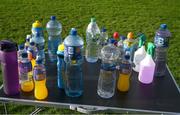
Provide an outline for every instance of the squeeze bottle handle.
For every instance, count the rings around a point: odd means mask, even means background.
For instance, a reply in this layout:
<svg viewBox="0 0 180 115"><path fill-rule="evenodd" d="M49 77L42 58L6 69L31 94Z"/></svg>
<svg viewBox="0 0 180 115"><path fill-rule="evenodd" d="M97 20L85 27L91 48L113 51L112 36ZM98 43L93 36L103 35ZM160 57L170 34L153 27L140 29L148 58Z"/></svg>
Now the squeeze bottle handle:
<svg viewBox="0 0 180 115"><path fill-rule="evenodd" d="M138 39L139 39L139 42L138 46L139 48L143 46L144 45L145 45L146 38L145 34L141 34Z"/></svg>
<svg viewBox="0 0 180 115"><path fill-rule="evenodd" d="M150 55L151 55L152 58L154 55L155 45L151 42L148 43L147 53Z"/></svg>

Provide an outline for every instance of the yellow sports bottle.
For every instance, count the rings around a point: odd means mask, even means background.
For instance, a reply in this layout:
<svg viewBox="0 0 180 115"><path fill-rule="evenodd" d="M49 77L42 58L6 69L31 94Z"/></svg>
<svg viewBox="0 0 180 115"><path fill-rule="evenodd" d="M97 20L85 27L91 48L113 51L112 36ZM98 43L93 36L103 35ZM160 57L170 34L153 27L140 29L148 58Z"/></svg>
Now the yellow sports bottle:
<svg viewBox="0 0 180 115"><path fill-rule="evenodd" d="M37 61L36 59L36 64L34 68L33 75L35 84L34 95L36 99L41 100L45 99L48 95L48 91L46 85L46 73L45 66L41 63L44 63L41 61L43 61L42 59L38 59Z"/></svg>

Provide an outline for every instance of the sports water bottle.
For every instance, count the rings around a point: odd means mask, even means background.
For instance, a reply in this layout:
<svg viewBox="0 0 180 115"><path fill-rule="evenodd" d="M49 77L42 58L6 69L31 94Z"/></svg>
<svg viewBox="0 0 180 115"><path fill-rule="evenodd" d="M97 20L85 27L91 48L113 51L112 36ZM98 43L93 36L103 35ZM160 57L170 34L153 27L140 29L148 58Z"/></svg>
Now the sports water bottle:
<svg viewBox="0 0 180 115"><path fill-rule="evenodd" d="M171 36L171 34L167 28L167 25L165 24L161 24L159 30L156 31L156 34L154 39L154 43L156 47L155 52L155 58L154 60L156 64L155 72L155 76L164 76L165 74L166 67L166 63L167 51L169 43L169 39Z"/></svg>
<svg viewBox="0 0 180 115"><path fill-rule="evenodd" d="M33 75L32 70L32 65L29 59L28 60L28 55L25 51L24 53L22 53L21 57L22 57L19 63L19 76L20 80L21 90L25 92L29 92L33 90L34 88L33 77L32 79Z"/></svg>
<svg viewBox="0 0 180 115"><path fill-rule="evenodd" d="M98 83L97 90L98 95L103 98L110 98L114 95L115 91L116 81L116 67L117 59L118 59L120 55L119 55L120 53L117 47L113 45L114 41L112 40L110 40L110 43L102 48L101 52L101 56L102 62L100 72Z"/></svg>
<svg viewBox="0 0 180 115"><path fill-rule="evenodd" d="M29 46L27 50L28 56L28 58L31 62L33 69L35 65L35 63L37 53L37 49L34 42L32 41L31 41Z"/></svg>
<svg viewBox="0 0 180 115"><path fill-rule="evenodd" d="M97 43L98 39L99 41L100 35L100 31L98 26L96 22L96 19L95 18L91 18L91 21L88 26L86 30L86 56L85 54L86 58L87 61L92 63L97 62L98 58L98 53L99 45Z"/></svg>
<svg viewBox="0 0 180 115"><path fill-rule="evenodd" d="M134 68L133 66L133 70L137 72L139 72L139 68L140 62L144 59L146 55L145 46L144 47L146 38L144 34L142 34L138 37L139 41L139 46L138 44L139 49L136 50L134 54L134 57L133 62L135 66Z"/></svg>
<svg viewBox="0 0 180 115"><path fill-rule="evenodd" d="M155 68L155 64L153 60L154 53L154 49L155 47L153 43L148 43L148 47L146 57L140 62L140 66L138 78L139 81L144 84L148 84L152 83L154 75Z"/></svg>
<svg viewBox="0 0 180 115"><path fill-rule="evenodd" d="M18 58L18 63L20 61L22 56L21 56L23 52L26 52L26 49L24 48L24 44L20 44L19 46L18 44L18 54L17 52Z"/></svg>
<svg viewBox="0 0 180 115"><path fill-rule="evenodd" d="M14 43L7 40L1 40L0 43L0 60L2 72L3 84L3 89L5 94L8 95L15 95L19 93L19 89L20 87L19 83L18 70L17 53L17 44Z"/></svg>
<svg viewBox="0 0 180 115"><path fill-rule="evenodd" d="M66 37L64 41L65 50L64 51L64 59L66 64L65 77L66 77L65 80L64 84L65 90L66 95L72 97L77 97L81 95L82 95L83 91L83 79L82 68L83 58L82 54L83 46L84 45L83 41L77 34L77 30L74 28L72 28L69 36Z"/></svg>
<svg viewBox="0 0 180 115"><path fill-rule="evenodd" d="M123 59L120 65L120 66L119 70L120 68L119 75L117 86L118 90L124 92L128 91L130 86L130 78L132 70L132 68L130 58L130 53L129 52L125 52L127 53L125 54Z"/></svg>
<svg viewBox="0 0 180 115"><path fill-rule="evenodd" d="M63 43L58 46L57 55L57 74L58 76L57 77L58 87L62 89L64 88L64 84L65 74L65 68L64 53L64 44Z"/></svg>
<svg viewBox="0 0 180 115"><path fill-rule="evenodd" d="M114 32L113 37L115 41L114 44L116 47L118 45L119 35L119 33L118 32Z"/></svg>
<svg viewBox="0 0 180 115"><path fill-rule="evenodd" d="M36 21L32 24L32 30L31 28L32 33L32 37L36 35L36 33L39 33L41 37L42 35L43 37L43 30L42 25L38 20Z"/></svg>
<svg viewBox="0 0 180 115"><path fill-rule="evenodd" d="M45 63L45 59L44 46L45 41L43 36L38 32L32 37L32 42L34 42L37 49L37 56L40 56L42 58L43 62L44 63Z"/></svg>
<svg viewBox="0 0 180 115"><path fill-rule="evenodd" d="M30 43L31 35L27 35L26 38L25 44L24 44L26 51L28 48Z"/></svg>
<svg viewBox="0 0 180 115"><path fill-rule="evenodd" d="M33 71L33 75L35 86L34 91L34 95L36 99L41 100L45 99L48 95L48 90L46 86L46 70L44 65L43 64L43 60L41 58L37 58L39 59L36 59L36 64Z"/></svg>
<svg viewBox="0 0 180 115"><path fill-rule="evenodd" d="M57 54L56 54L58 46L59 45L61 41L61 37L60 35L62 31L62 27L61 23L60 23L57 21L55 16L51 16L51 20L47 23L46 28L49 36L48 39L48 51L49 57L51 62L56 62L57 58Z"/></svg>
<svg viewBox="0 0 180 115"><path fill-rule="evenodd" d="M107 44L108 40L108 38L107 29L103 28L102 29L100 35L100 37L98 41L99 48L98 51L99 58L102 58L100 56L101 50L103 47L104 46Z"/></svg>

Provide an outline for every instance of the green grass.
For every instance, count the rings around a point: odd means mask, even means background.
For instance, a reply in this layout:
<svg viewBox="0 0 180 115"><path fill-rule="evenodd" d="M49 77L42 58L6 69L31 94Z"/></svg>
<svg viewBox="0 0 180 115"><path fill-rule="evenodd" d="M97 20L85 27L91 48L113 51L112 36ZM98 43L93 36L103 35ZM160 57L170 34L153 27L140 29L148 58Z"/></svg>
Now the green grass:
<svg viewBox="0 0 180 115"><path fill-rule="evenodd" d="M79 35L85 38L85 31L88 24L91 16L95 16L97 20L99 27L105 26L108 30L109 36L111 36L114 31L118 31L121 34L126 36L127 32L133 31L134 33L143 32L147 35L149 41L153 41L154 33L161 23L165 23L168 24L169 29L172 33L172 37L170 41L170 47L168 53L168 64L178 84L180 85L180 71L179 67L180 63L180 44L179 40L180 36L180 0L103 0L105 1L99 0L42 0L0 0L0 39L8 38L19 43L23 42L26 35L31 33L31 25L36 19L41 20L44 27L48 21L51 15L56 15L58 20L62 23L63 27L62 37L64 38L69 32L70 28L77 27ZM34 107L30 106L17 106L13 104L8 104L10 114L11 113L27 113ZM46 113L64 113L68 112L71 113L71 111L62 109L48 109ZM47 41L47 33L45 33L45 37ZM0 83L3 83L1 78ZM16 111L20 109L22 111ZM1 108L0 111L1 114Z"/></svg>

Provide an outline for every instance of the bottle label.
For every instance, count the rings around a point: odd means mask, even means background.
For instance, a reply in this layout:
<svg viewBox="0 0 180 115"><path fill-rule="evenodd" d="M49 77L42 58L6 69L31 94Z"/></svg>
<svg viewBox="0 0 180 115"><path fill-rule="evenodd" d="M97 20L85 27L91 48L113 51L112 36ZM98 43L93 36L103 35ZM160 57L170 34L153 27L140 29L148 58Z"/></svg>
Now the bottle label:
<svg viewBox="0 0 180 115"><path fill-rule="evenodd" d="M82 59L82 52L83 46L66 46L65 44L64 56L66 57L70 57L71 60L78 60Z"/></svg>
<svg viewBox="0 0 180 115"><path fill-rule="evenodd" d="M102 64L101 65L101 69L108 71L112 71L116 70L116 65L114 64L108 64L104 63Z"/></svg>
<svg viewBox="0 0 180 115"><path fill-rule="evenodd" d="M131 73L131 64L129 64L121 63L120 66L120 72L124 74L128 74Z"/></svg>
<svg viewBox="0 0 180 115"><path fill-rule="evenodd" d="M25 63L19 62L19 71L22 73L27 73L31 71L32 71L32 66L31 62Z"/></svg>
<svg viewBox="0 0 180 115"><path fill-rule="evenodd" d="M167 48L169 43L169 39L167 38L163 38L159 36L155 36L154 42L157 48L158 47L163 47Z"/></svg>
<svg viewBox="0 0 180 115"><path fill-rule="evenodd" d="M33 72L34 78L35 80L40 81L45 79L46 77L46 72L40 69L41 68L37 69L38 68L34 69L34 74Z"/></svg>

